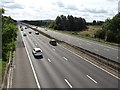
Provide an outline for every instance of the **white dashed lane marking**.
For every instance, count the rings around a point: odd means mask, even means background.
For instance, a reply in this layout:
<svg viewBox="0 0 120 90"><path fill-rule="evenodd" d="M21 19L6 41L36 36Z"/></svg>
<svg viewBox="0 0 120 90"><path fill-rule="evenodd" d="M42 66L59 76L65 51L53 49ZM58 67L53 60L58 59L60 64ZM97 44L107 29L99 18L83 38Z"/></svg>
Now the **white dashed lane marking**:
<svg viewBox="0 0 120 90"><path fill-rule="evenodd" d="M64 79L67 84L68 84L71 89L72 87L73 86L69 83L67 79Z"/></svg>
<svg viewBox="0 0 120 90"><path fill-rule="evenodd" d="M50 61L52 60L48 59L49 62L52 62Z"/></svg>
<svg viewBox="0 0 120 90"><path fill-rule="evenodd" d="M96 81L88 75L86 75L87 77L95 83L97 84L97 81Z"/></svg>
<svg viewBox="0 0 120 90"><path fill-rule="evenodd" d="M109 49L104 48L104 50L109 51Z"/></svg>
<svg viewBox="0 0 120 90"><path fill-rule="evenodd" d="M87 43L87 45L92 45L89 43Z"/></svg>
<svg viewBox="0 0 120 90"><path fill-rule="evenodd" d="M54 51L55 51L54 47L53 50Z"/></svg>
<svg viewBox="0 0 120 90"><path fill-rule="evenodd" d="M69 60L65 57L62 57L67 61Z"/></svg>
<svg viewBox="0 0 120 90"><path fill-rule="evenodd" d="M98 52L100 50L97 49L93 49Z"/></svg>

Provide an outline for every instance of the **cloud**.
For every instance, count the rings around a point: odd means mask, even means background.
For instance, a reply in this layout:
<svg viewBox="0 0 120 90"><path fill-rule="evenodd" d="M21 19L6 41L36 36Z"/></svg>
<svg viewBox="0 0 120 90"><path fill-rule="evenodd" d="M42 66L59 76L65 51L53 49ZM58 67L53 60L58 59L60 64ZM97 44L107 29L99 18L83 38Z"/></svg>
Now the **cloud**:
<svg viewBox="0 0 120 90"><path fill-rule="evenodd" d="M108 11L103 9L96 9L84 8L84 9L80 11L82 12L86 12L94 14L104 14L108 13Z"/></svg>
<svg viewBox="0 0 120 90"><path fill-rule="evenodd" d="M69 5L64 9L74 10L78 10L78 8L74 5Z"/></svg>
<svg viewBox="0 0 120 90"><path fill-rule="evenodd" d="M5 4L10 3L14 3L14 0L2 0L1 2Z"/></svg>
<svg viewBox="0 0 120 90"><path fill-rule="evenodd" d="M6 15L10 15L14 19L24 19L28 20L33 19L31 20L36 19L54 19L57 18L55 17L62 14L67 16L68 14L71 15L79 17L82 17L86 19L86 21L92 21L93 19L100 20L104 20L105 18L112 17L118 12L118 6L117 8L118 3L117 0L2 0L0 3L0 7L6 8L5 9L5 13Z"/></svg>
<svg viewBox="0 0 120 90"><path fill-rule="evenodd" d="M107 0L105 1L116 2L117 1L118 3L118 0Z"/></svg>
<svg viewBox="0 0 120 90"><path fill-rule="evenodd" d="M64 7L65 5L61 2L56 2L51 4L56 5L59 7Z"/></svg>
<svg viewBox="0 0 120 90"><path fill-rule="evenodd" d="M4 3L3 8L14 9L23 9L25 7L23 5L15 3L10 3L12 4L5 4Z"/></svg>

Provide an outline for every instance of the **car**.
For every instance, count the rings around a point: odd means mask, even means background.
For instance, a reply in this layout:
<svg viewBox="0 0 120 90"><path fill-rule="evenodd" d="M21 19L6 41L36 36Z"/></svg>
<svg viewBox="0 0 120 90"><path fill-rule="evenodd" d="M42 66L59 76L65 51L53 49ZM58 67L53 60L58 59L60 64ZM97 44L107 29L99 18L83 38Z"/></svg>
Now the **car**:
<svg viewBox="0 0 120 90"><path fill-rule="evenodd" d="M21 28L21 31L23 31L23 28Z"/></svg>
<svg viewBox="0 0 120 90"><path fill-rule="evenodd" d="M57 43L55 39L52 39L48 42L52 45L57 46Z"/></svg>
<svg viewBox="0 0 120 90"><path fill-rule="evenodd" d="M39 48L34 48L32 52L35 57L43 57L42 52L43 51Z"/></svg>
<svg viewBox="0 0 120 90"><path fill-rule="evenodd" d="M33 32L29 31L29 35L30 34Z"/></svg>
<svg viewBox="0 0 120 90"><path fill-rule="evenodd" d="M39 32L35 32L36 35L39 35Z"/></svg>
<svg viewBox="0 0 120 90"><path fill-rule="evenodd" d="M22 28L22 26L19 27Z"/></svg>
<svg viewBox="0 0 120 90"><path fill-rule="evenodd" d="M23 34L23 36L27 36L25 31Z"/></svg>
<svg viewBox="0 0 120 90"><path fill-rule="evenodd" d="M27 27L24 28L27 29Z"/></svg>
<svg viewBox="0 0 120 90"><path fill-rule="evenodd" d="M46 31L47 31L46 27L45 30Z"/></svg>

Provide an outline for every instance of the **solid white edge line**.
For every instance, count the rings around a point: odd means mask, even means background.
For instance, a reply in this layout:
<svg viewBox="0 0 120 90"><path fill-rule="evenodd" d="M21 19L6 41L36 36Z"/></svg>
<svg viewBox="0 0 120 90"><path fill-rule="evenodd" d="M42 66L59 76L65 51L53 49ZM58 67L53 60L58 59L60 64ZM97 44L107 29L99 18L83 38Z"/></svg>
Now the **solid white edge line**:
<svg viewBox="0 0 120 90"><path fill-rule="evenodd" d="M86 75L87 77L95 83L97 84L97 81L93 79L93 78L88 75Z"/></svg>
<svg viewBox="0 0 120 90"><path fill-rule="evenodd" d="M67 61L69 60L65 57L62 57Z"/></svg>
<svg viewBox="0 0 120 90"><path fill-rule="evenodd" d="M114 77L120 80L120 78L113 74L102 68L96 65L88 60L77 54L64 47L59 44L59 45L70 52L79 57L91 64L100 69Z"/></svg>
<svg viewBox="0 0 120 90"><path fill-rule="evenodd" d="M30 64L33 72L33 74L35 78L36 84L37 82L37 87L40 89L41 88L36 74L35 70L33 66L32 61L29 55L29 53L26 47L25 41L24 40L22 36L22 38L23 42L25 46L25 49L27 53Z"/></svg>
<svg viewBox="0 0 120 90"><path fill-rule="evenodd" d="M72 86L68 81L67 79L64 79L66 83L70 86L71 89L72 87Z"/></svg>
<svg viewBox="0 0 120 90"><path fill-rule="evenodd" d="M52 62L50 61L52 60L48 59L49 62Z"/></svg>

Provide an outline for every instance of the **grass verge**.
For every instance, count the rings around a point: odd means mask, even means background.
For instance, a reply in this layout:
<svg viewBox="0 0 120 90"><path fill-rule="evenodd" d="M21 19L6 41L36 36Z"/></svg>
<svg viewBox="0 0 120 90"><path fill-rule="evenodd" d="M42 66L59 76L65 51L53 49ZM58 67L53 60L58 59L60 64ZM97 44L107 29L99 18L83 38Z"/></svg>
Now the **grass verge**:
<svg viewBox="0 0 120 90"><path fill-rule="evenodd" d="M1 87L2 79L2 59L0 59L0 85Z"/></svg>
<svg viewBox="0 0 120 90"><path fill-rule="evenodd" d="M0 88L1 86L4 74L6 67L6 63L8 62L2 61L2 59L0 59Z"/></svg>

